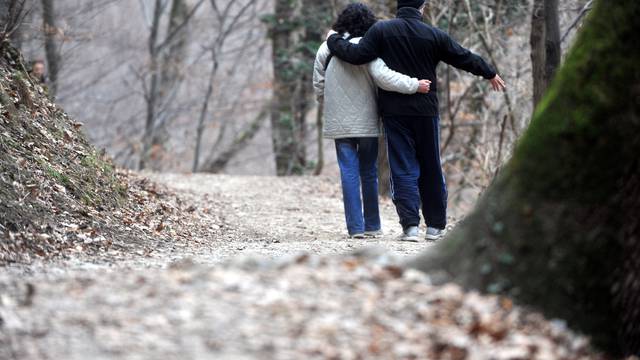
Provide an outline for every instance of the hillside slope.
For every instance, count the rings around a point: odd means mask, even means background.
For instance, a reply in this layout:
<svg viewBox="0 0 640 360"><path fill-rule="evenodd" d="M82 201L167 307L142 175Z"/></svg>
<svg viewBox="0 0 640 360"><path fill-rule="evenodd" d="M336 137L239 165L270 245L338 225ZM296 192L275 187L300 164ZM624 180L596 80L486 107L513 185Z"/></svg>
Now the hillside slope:
<svg viewBox="0 0 640 360"><path fill-rule="evenodd" d="M0 263L29 263L35 259L59 257L74 253L90 253L116 248L123 250L142 250L155 247L162 239L187 237L189 221L184 221L183 209L190 213L198 210L193 204L185 205L180 199L147 180L116 169L109 159L91 145L81 131L81 124L72 120L46 96L46 91L26 74L20 53L3 43L0 49Z"/></svg>

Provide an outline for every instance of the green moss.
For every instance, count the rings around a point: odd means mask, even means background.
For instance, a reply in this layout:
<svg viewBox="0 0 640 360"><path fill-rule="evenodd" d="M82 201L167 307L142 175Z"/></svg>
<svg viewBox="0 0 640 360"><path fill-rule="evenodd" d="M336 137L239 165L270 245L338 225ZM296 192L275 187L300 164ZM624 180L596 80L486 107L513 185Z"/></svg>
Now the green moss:
<svg viewBox="0 0 640 360"><path fill-rule="evenodd" d="M89 154L91 155L84 156L81 161L81 165L88 168L97 169L98 167L98 161L94 154Z"/></svg>
<svg viewBox="0 0 640 360"><path fill-rule="evenodd" d="M15 149L16 148L18 147L18 144L12 137L8 136L10 137L1 136L0 138L3 143L10 147Z"/></svg>
<svg viewBox="0 0 640 360"><path fill-rule="evenodd" d="M125 185L118 183L116 183L114 187L116 193L120 199L125 199L128 193L128 189Z"/></svg>
<svg viewBox="0 0 640 360"><path fill-rule="evenodd" d="M65 141L65 134L62 127L59 126L55 126L55 127L48 129L51 131L50 132L55 139L61 141Z"/></svg>
<svg viewBox="0 0 640 360"><path fill-rule="evenodd" d="M72 186L72 183L70 178L66 175L55 169L49 165L47 164L45 168L45 171L48 176L52 179L66 187L68 187Z"/></svg>
<svg viewBox="0 0 640 360"><path fill-rule="evenodd" d="M85 194L82 195L81 200L84 205L89 206L94 205L94 199L89 195L85 193Z"/></svg>
<svg viewBox="0 0 640 360"><path fill-rule="evenodd" d="M99 172L105 175L109 176L113 176L115 172L113 165L99 157L98 153L92 152L90 155L84 156L81 160L81 165L85 167Z"/></svg>

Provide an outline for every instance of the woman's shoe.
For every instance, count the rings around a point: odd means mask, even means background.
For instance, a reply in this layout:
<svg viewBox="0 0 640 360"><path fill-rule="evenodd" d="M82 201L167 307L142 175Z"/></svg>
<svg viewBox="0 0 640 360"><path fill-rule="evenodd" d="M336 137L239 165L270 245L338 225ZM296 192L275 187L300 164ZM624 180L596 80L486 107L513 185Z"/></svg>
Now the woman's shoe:
<svg viewBox="0 0 640 360"><path fill-rule="evenodd" d="M368 238L379 238L383 236L384 234L385 233L381 230L377 230L375 231L365 231L364 235Z"/></svg>
<svg viewBox="0 0 640 360"><path fill-rule="evenodd" d="M364 233L356 233L358 234L349 235L349 238L352 239L365 239L365 237L366 237Z"/></svg>

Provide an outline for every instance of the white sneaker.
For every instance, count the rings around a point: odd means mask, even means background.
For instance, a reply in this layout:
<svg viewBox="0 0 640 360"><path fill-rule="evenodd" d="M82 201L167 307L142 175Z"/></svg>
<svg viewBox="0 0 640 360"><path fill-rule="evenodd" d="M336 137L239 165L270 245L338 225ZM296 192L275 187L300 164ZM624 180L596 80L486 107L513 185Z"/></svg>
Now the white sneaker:
<svg viewBox="0 0 640 360"><path fill-rule="evenodd" d="M426 233L426 240L435 241L441 239L445 234L445 230L428 227Z"/></svg>
<svg viewBox="0 0 640 360"><path fill-rule="evenodd" d="M359 233L355 234L349 235L349 238L352 239L363 239L365 238L365 234L363 233Z"/></svg>
<svg viewBox="0 0 640 360"><path fill-rule="evenodd" d="M418 242L419 240L419 230L417 226L412 226L405 228L403 231L403 233L400 238L400 241L413 242Z"/></svg>

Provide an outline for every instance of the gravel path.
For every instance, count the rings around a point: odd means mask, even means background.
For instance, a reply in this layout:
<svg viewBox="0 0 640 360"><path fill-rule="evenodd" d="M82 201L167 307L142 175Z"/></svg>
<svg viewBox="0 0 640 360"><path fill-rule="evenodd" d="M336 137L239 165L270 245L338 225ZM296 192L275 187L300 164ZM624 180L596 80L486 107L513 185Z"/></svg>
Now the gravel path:
<svg viewBox="0 0 640 360"><path fill-rule="evenodd" d="M148 268L163 268L174 262L187 258L197 263L212 265L240 256L256 256L273 259L303 252L322 255L347 253L363 247L380 246L399 256L414 255L427 248L431 243L405 243L396 241L400 231L393 203L387 200L381 200L381 215L386 235L378 239L356 240L347 239L344 221L340 187L336 180L324 177L278 178L272 177L245 177L217 175L144 174L145 176L177 193L183 199L199 210L184 214L185 221L199 228L188 240L177 239L173 242L161 241L154 243L144 243L132 238L133 249L112 250L96 255L86 256L81 252L63 261L34 262L28 265L14 265L4 269L0 268L0 272L14 276L33 274L49 274L56 275L100 269L110 270Z"/></svg>
<svg viewBox="0 0 640 360"><path fill-rule="evenodd" d="M412 255L424 250L430 243L404 243L396 241L401 231L393 205L389 200L381 200L381 214L385 236L379 239L357 240L347 240L340 186L336 179L303 177L299 178L249 177L198 175L163 175L151 175L152 179L190 196L216 198L226 205L223 213L232 228L240 233L233 241L214 248L208 257L215 260L243 253L247 253L275 258L285 255L306 252L317 254L345 253L364 246L381 246L398 255Z"/></svg>
<svg viewBox="0 0 640 360"><path fill-rule="evenodd" d="M105 254L97 258L73 257L69 260L0 269L0 359L452 359L601 359L589 350L588 341L569 332L560 322L549 322L514 305L506 299L467 294L453 285L433 287L425 275L398 267L401 258L423 251L430 243L397 243L398 230L392 203L382 203L383 223L387 236L364 241L346 240L339 187L334 179L167 175L151 174L152 179L170 187L201 208L189 217L210 214L216 221L202 220L216 236L195 238L147 251Z"/></svg>

